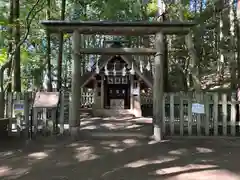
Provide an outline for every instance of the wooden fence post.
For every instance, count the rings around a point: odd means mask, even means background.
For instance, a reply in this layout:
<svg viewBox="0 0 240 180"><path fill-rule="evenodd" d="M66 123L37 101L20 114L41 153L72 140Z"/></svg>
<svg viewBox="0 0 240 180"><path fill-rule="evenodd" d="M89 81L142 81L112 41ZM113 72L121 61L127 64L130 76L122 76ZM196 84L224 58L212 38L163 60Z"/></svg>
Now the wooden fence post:
<svg viewBox="0 0 240 180"><path fill-rule="evenodd" d="M192 134L192 93L190 94L189 92L188 103L188 135L191 136Z"/></svg>
<svg viewBox="0 0 240 180"><path fill-rule="evenodd" d="M222 123L222 127L223 135L226 136L227 134L227 94L222 94L222 116L223 114Z"/></svg>
<svg viewBox="0 0 240 180"><path fill-rule="evenodd" d="M163 114L162 117L163 117L162 124L162 131L164 135L166 132L166 119L165 115L166 117L165 112L165 102L167 101L165 101L167 94L164 94L163 98L163 102L161 103L163 103L163 107L161 108L163 108L162 113Z"/></svg>
<svg viewBox="0 0 240 180"><path fill-rule="evenodd" d="M205 104L205 135L208 136L209 136L209 130L210 120L209 105L209 96L207 94L204 96Z"/></svg>
<svg viewBox="0 0 240 180"><path fill-rule="evenodd" d="M231 120L230 118L231 124L231 135L234 136L236 135L236 113L237 115L236 107L236 103L235 105L236 99L236 93L232 93L231 96L231 118L230 116Z"/></svg>
<svg viewBox="0 0 240 180"><path fill-rule="evenodd" d="M8 99L7 104L7 117L12 118L13 112L12 106L13 102L13 93L12 92L8 92L7 97L7 101Z"/></svg>
<svg viewBox="0 0 240 180"><path fill-rule="evenodd" d="M33 112L32 119L33 117L32 122L32 127L33 129L32 134L33 138L37 138L36 137L38 130L38 117L37 119L38 108L33 108Z"/></svg>
<svg viewBox="0 0 240 180"><path fill-rule="evenodd" d="M52 135L56 133L56 111L57 109L56 108L52 108L51 111L51 119L47 121L49 121L50 129Z"/></svg>
<svg viewBox="0 0 240 180"><path fill-rule="evenodd" d="M180 127L179 125L180 129L180 136L183 136L184 134L184 112L183 99L181 93L179 97L180 97L179 101L180 100L179 104L180 103L179 109L180 111L180 125L179 123Z"/></svg>
<svg viewBox="0 0 240 180"><path fill-rule="evenodd" d="M60 94L60 115L59 120L60 130L60 134L63 134L64 132L64 93L63 90Z"/></svg>
<svg viewBox="0 0 240 180"><path fill-rule="evenodd" d="M25 138L28 138L29 136L29 117L30 113L29 115L30 107L29 98L29 94L30 93L26 92L24 94L24 116L25 126L25 130L24 134Z"/></svg>
<svg viewBox="0 0 240 180"><path fill-rule="evenodd" d="M196 114L196 119L197 117L196 121L197 119L197 135L200 136L201 136L201 115L200 114ZM196 94L196 99L197 103L200 103L201 101L201 95L198 91Z"/></svg>
<svg viewBox="0 0 240 180"><path fill-rule="evenodd" d="M174 130L175 132L174 127L175 120L174 111L174 107L175 109L174 104L174 95L172 92L170 95L170 134L173 135L174 135Z"/></svg>
<svg viewBox="0 0 240 180"><path fill-rule="evenodd" d="M214 95L213 113L214 127L214 136L218 136L218 95L216 92Z"/></svg>
<svg viewBox="0 0 240 180"><path fill-rule="evenodd" d="M4 92L0 92L0 118L4 118L5 102L4 99Z"/></svg>

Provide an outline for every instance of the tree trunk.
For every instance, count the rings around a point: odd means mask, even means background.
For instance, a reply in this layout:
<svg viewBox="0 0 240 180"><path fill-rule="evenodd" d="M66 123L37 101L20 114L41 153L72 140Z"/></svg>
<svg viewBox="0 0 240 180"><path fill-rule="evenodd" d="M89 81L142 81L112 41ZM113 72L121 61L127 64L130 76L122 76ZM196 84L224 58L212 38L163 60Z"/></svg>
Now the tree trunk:
<svg viewBox="0 0 240 180"><path fill-rule="evenodd" d="M165 44L164 51L164 65L163 63L164 68L163 70L164 72L163 71L164 87L164 92L168 92L169 90L168 75L168 62L169 64L168 59L168 44L167 37L165 34L164 39L164 46ZM162 16L162 20L163 22L167 20L166 14L163 14Z"/></svg>
<svg viewBox="0 0 240 180"><path fill-rule="evenodd" d="M48 79L47 86L47 91L51 92L52 90L52 80L51 65L51 42L50 33L48 32L46 32L47 46L46 59L47 57L47 75ZM47 17L47 19L50 20L50 14L51 2L52 1L48 0Z"/></svg>
<svg viewBox="0 0 240 180"><path fill-rule="evenodd" d="M224 30L223 27L223 14L221 11L220 15L219 28L220 33L219 31L219 46L220 56L218 62L218 75L220 79L219 80L219 84L221 84L224 78L224 60L225 62L223 52L223 47L222 47L224 39L223 30Z"/></svg>
<svg viewBox="0 0 240 180"><path fill-rule="evenodd" d="M238 0L237 7L237 14L236 12L237 16L237 64L238 78L238 82L240 79L240 1Z"/></svg>
<svg viewBox="0 0 240 180"><path fill-rule="evenodd" d="M201 90L201 82L199 76L199 66L198 68L199 59L197 53L195 49L194 44L191 33L189 33L189 34L185 36L185 43L188 49L190 58L191 59L190 62L189 66L192 80L193 82L193 86L194 90L199 91ZM183 21L184 21L183 6L183 2L180 0L178 0L180 5L179 12L180 20Z"/></svg>
<svg viewBox="0 0 240 180"><path fill-rule="evenodd" d="M20 42L20 24L19 20L20 16L20 7L19 0L14 0L13 8L14 10L15 29L14 35L15 37L15 49L13 65L13 90L17 92L21 92L21 70L20 65L21 67L20 60L20 46L18 45Z"/></svg>
<svg viewBox="0 0 240 180"><path fill-rule="evenodd" d="M64 44L62 43L64 43L63 38L63 33L60 33L59 38L59 45L58 60L58 66L57 66L58 68L57 73L58 71L57 84L57 90L58 92L61 88L63 82L62 81L62 66L63 52L63 48ZM61 20L64 20L65 18L66 1L67 0L62 0L61 13Z"/></svg>
<svg viewBox="0 0 240 180"><path fill-rule="evenodd" d="M8 48L8 53L7 55L9 56L7 56L9 60L9 57L13 50L13 46L12 42L13 36L13 28L10 26L8 30L9 37ZM13 2L14 4L13 0L10 0L10 9L9 20L9 24L13 24L14 18L14 9ZM9 79L11 76L11 69L12 63L10 63L8 64L8 68L7 75ZM10 83L7 83L7 92L11 92L12 88L12 84L11 86L12 83L8 82ZM4 71L2 77L3 79L2 83L4 83Z"/></svg>
<svg viewBox="0 0 240 180"><path fill-rule="evenodd" d="M229 7L230 7L229 11L229 15L230 31L230 43L229 47L231 52L231 50L233 51L230 55L230 60L231 76L231 88L232 90L236 90L236 67L235 50L235 24L234 7L234 0L230 0L229 3Z"/></svg>

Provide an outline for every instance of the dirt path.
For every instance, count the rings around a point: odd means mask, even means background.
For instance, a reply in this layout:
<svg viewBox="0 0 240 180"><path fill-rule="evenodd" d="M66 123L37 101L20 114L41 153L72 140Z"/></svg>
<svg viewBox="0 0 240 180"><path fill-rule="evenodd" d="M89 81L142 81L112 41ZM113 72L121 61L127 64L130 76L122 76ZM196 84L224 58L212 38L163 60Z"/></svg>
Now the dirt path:
<svg viewBox="0 0 240 180"><path fill-rule="evenodd" d="M72 142L68 139L59 139L54 138L38 140L27 145L19 143L9 142L4 144L5 148L1 145L0 151L0 179L9 180L9 179L26 180L81 180L96 180L100 179L111 180L153 180L157 179L170 180L203 180L207 179L216 180L236 180L240 179L240 163L239 158L240 140L233 141L227 140L172 140L156 144L143 140L125 138L116 140L91 140Z"/></svg>
<svg viewBox="0 0 240 180"><path fill-rule="evenodd" d="M112 118L108 119L91 118L82 119L81 127L83 131L90 133L102 131L108 135L100 138L91 138L83 137L84 140L73 142L67 137L40 138L27 144L17 139L10 141L0 142L0 179L8 180L71 180L159 180L240 180L240 140L171 140L160 143L153 143L146 139L140 139L133 136L129 136L129 133L142 134L149 134L151 131L151 126L143 125L129 119L121 120ZM121 134L121 136L111 137L117 133Z"/></svg>

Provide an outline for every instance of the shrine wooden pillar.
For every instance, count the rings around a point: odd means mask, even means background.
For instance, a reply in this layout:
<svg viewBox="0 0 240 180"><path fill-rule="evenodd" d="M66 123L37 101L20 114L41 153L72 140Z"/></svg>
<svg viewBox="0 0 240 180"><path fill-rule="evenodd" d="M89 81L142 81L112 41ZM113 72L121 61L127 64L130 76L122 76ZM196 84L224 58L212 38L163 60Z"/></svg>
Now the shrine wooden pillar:
<svg viewBox="0 0 240 180"><path fill-rule="evenodd" d="M104 106L104 97L105 99L104 95L105 97L104 90L104 75L101 75L101 107L103 110Z"/></svg>
<svg viewBox="0 0 240 180"><path fill-rule="evenodd" d="M72 76L71 91L71 95L70 114L69 123L70 133L73 138L77 138L80 126L80 109L81 87L80 89L81 83L80 79L81 77L81 58L79 53L77 53L80 48L80 34L76 29L73 33L72 38L72 50L73 48L72 55Z"/></svg>
<svg viewBox="0 0 240 180"><path fill-rule="evenodd" d="M134 110L134 101L133 96L134 82L134 77L131 73L130 78L130 109L133 110Z"/></svg>
<svg viewBox="0 0 240 180"><path fill-rule="evenodd" d="M164 73L164 53L165 49L164 38L164 33L160 32L156 34L155 43L156 50L157 52L155 56L154 63L154 73L153 92L153 124L154 128L153 135L155 140L157 141L161 141L163 137L163 132L162 128L163 120L163 107L164 87L164 77L163 79Z"/></svg>

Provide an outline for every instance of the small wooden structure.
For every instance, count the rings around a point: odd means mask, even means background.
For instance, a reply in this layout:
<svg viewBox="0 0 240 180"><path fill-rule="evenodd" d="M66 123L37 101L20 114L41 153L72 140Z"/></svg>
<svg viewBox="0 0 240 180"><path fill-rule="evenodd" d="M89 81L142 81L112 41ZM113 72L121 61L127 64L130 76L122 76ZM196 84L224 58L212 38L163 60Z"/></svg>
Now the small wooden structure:
<svg viewBox="0 0 240 180"><path fill-rule="evenodd" d="M155 70L155 74L153 78L153 82L154 118L153 125L154 123L154 136L156 140L161 140L163 134L162 133L163 109L162 111L164 91L163 74L163 66L165 49L164 36L166 34L188 34L190 29L196 24L188 22L159 22L155 21L149 22L150 21L122 22L100 21L43 21L42 23L50 33L73 33L73 52L72 75L72 97L70 119L70 131L73 137L77 137L80 124L79 120L80 114L79 110L80 98L80 89L86 80L85 78L81 78L81 70L80 53L105 54L103 55L114 54L118 55L137 54L135 55L144 54L153 54L153 51L156 52L154 64ZM145 48L141 48L137 50L132 48L128 49L108 49L101 51L103 49L91 49L83 50L80 46L80 34L94 34L117 35L132 35L130 36L149 35L156 34L155 49L150 51ZM138 73L139 77L140 77L141 73ZM127 61L125 58L125 62Z"/></svg>
<svg viewBox="0 0 240 180"><path fill-rule="evenodd" d="M33 106L33 135L36 135L37 132L39 127L39 120L38 115L41 110L43 125L43 129L46 133L46 131L52 133L56 132L56 114L60 96L60 93L58 92L37 92L35 96L35 98ZM52 118L48 119L47 114L47 112L51 112L51 117Z"/></svg>
<svg viewBox="0 0 240 180"><path fill-rule="evenodd" d="M142 117L140 95L140 90L144 88L152 87L153 81L152 77L141 73L139 68L137 66L135 61L132 56L126 55L114 55L103 55L99 58L98 63L93 66L91 71L84 74L82 83L80 87L86 87L91 88L95 90L94 104L92 108L93 114L97 116L106 116L129 115L133 115L136 117ZM116 50L115 51L123 49L122 43L118 42L113 42L110 47Z"/></svg>

